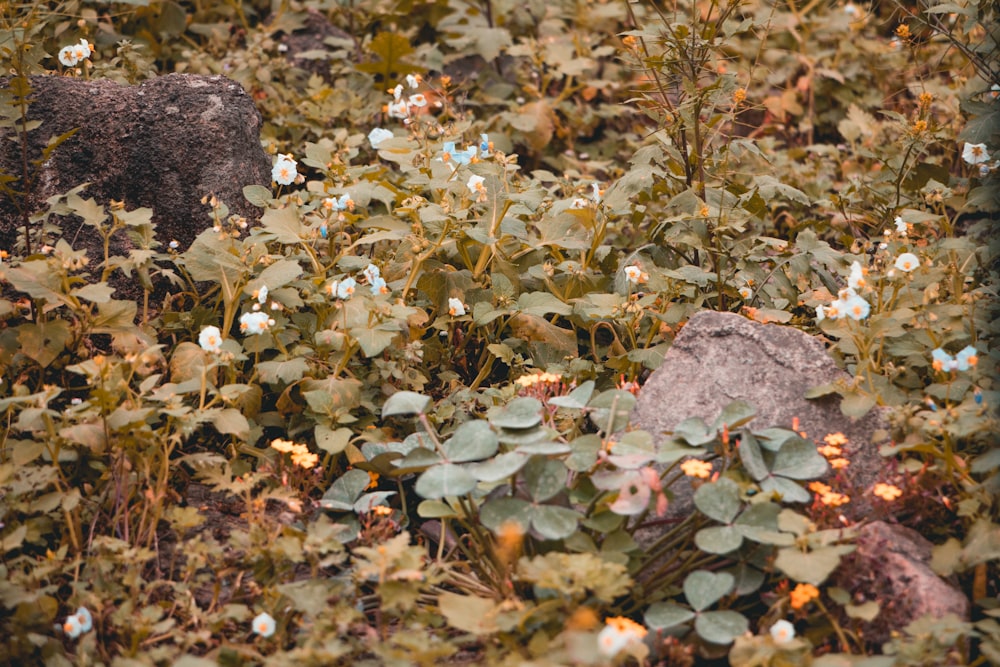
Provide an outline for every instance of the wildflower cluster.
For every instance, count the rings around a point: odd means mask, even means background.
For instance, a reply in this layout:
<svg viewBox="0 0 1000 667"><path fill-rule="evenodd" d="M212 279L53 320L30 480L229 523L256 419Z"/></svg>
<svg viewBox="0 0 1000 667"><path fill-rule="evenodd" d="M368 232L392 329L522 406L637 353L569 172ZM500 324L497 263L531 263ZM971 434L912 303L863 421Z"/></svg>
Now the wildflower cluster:
<svg viewBox="0 0 1000 667"><path fill-rule="evenodd" d="M848 286L840 291L836 300L826 306L818 306L816 310L817 322L827 319L840 319L847 317L857 321L868 317L870 310L870 304L862 297L857 292L867 286L865 271L858 261L852 263L848 280Z"/></svg>
<svg viewBox="0 0 1000 667"><path fill-rule="evenodd" d="M65 46L59 51L58 56L60 63L66 67L75 67L80 63L91 57L93 53L92 45L83 37L78 43Z"/></svg>
<svg viewBox="0 0 1000 667"><path fill-rule="evenodd" d="M355 278L350 276L340 280L335 280L328 284L325 289L330 296L343 301L351 298L355 293L359 285ZM368 285L371 295L375 296L388 294L390 290L378 267L370 263L361 273Z"/></svg>
<svg viewBox="0 0 1000 667"><path fill-rule="evenodd" d="M393 101L385 106L383 110L392 118L402 119L407 124L413 115L418 114L419 110L427 107L428 103L427 97L422 93L413 93L405 97L403 96L404 88L403 84L398 84L388 92L393 96ZM421 86L421 76L411 74L406 76L406 84L409 89L416 90Z"/></svg>
<svg viewBox="0 0 1000 667"><path fill-rule="evenodd" d="M317 454L311 453L306 445L294 443L280 438L273 440L269 446L279 452L289 454L293 464L304 469L310 469L316 466L319 462L319 458Z"/></svg>

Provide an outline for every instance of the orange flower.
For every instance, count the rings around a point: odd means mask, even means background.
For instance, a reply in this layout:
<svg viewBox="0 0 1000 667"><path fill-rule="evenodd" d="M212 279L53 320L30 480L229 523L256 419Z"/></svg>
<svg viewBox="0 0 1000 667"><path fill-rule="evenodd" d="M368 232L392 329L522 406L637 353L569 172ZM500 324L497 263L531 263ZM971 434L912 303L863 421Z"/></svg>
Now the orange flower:
<svg viewBox="0 0 1000 667"><path fill-rule="evenodd" d="M832 468L837 469L843 469L849 466L849 460L845 458L834 458L829 461Z"/></svg>
<svg viewBox="0 0 1000 667"><path fill-rule="evenodd" d="M814 492L818 494L825 494L831 492L831 487L823 483L818 481L814 481L809 484L809 489Z"/></svg>
<svg viewBox="0 0 1000 667"><path fill-rule="evenodd" d="M686 476L707 479L710 475L712 470L712 466L709 462L697 459L689 459L681 464L680 468Z"/></svg>
<svg viewBox="0 0 1000 667"><path fill-rule="evenodd" d="M894 485L882 483L877 483L873 490L873 494L887 501L892 501L902 495L902 490Z"/></svg>
<svg viewBox="0 0 1000 667"><path fill-rule="evenodd" d="M824 437L824 441L827 445L836 446L841 446L845 445L849 442L847 438L840 432L832 433Z"/></svg>
<svg viewBox="0 0 1000 667"><path fill-rule="evenodd" d="M828 459L840 456L842 452L841 448L836 446L830 445L825 445L817 448L817 451L823 456Z"/></svg>
<svg viewBox="0 0 1000 667"><path fill-rule="evenodd" d="M819 591L815 586L805 583L800 583L789 593L791 607L797 610L802 608L812 600L819 597Z"/></svg>
<svg viewBox="0 0 1000 667"><path fill-rule="evenodd" d="M825 505L832 507L838 507L841 505L847 504L850 500L849 496L839 493L830 491L832 492L823 493L820 497L820 501Z"/></svg>
<svg viewBox="0 0 1000 667"><path fill-rule="evenodd" d="M274 440L270 443L270 447L280 452L284 453L288 453L292 452L295 446L291 441L285 440L279 438Z"/></svg>

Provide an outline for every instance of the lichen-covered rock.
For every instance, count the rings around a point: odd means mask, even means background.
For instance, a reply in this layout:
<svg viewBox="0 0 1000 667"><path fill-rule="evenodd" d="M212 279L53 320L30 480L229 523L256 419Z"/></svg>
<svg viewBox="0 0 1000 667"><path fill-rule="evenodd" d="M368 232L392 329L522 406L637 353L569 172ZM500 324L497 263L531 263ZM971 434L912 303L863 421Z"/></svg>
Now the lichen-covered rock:
<svg viewBox="0 0 1000 667"><path fill-rule="evenodd" d="M754 429L774 427L791 428L796 419L800 431L819 442L828 434L840 432L850 441L843 451L850 462L845 474L857 488L866 489L872 484L883 463L878 451L880 441L888 437L888 427L883 410L875 409L859 420L842 415L837 395L807 400L804 395L811 388L838 381L849 382L851 378L836 366L819 340L791 327L759 324L737 314L703 311L692 317L679 333L660 366L643 387L632 415L632 424L658 436L688 417L699 417L711 424L726 405L737 400L745 401L756 407L756 416L748 426ZM682 515L691 511L690 489L682 481L673 489L677 496L670 511L672 515ZM846 516L863 517L869 504L860 496L842 508Z"/></svg>
<svg viewBox="0 0 1000 667"><path fill-rule="evenodd" d="M963 619L968 619L970 611L969 599L964 593L938 576L930 567L932 544L914 530L903 526L876 521L862 527L858 534L856 551L848 556L833 576L834 582L849 592L856 604L871 601L879 602L879 615L872 621L864 624L866 641L876 643L888 641L893 633L926 614L941 619L952 613Z"/></svg>
<svg viewBox="0 0 1000 667"><path fill-rule="evenodd" d="M215 194L234 213L255 221L261 212L246 201L241 190L248 184L270 185L270 161L260 145L261 116L242 86L224 77L171 74L128 87L109 80L91 80L54 76L31 76L32 91L28 117L41 123L28 134L28 159L38 159L49 140L75 129L76 133L59 145L30 182L26 202L31 213L40 210L48 198L89 182L82 196L94 198L98 203L123 202L126 210L151 207L158 240L164 244L175 239L183 249L213 221L201 198ZM12 187L23 191L21 148L10 127L0 127L0 171L18 177ZM17 239L17 228L22 224L15 202L3 197L0 201L0 247L11 248ZM94 230L77 225L63 237L77 248L87 248L91 260L101 260L101 246ZM130 244L123 233L112 243L112 252L127 253ZM8 81L0 78L0 91L8 86Z"/></svg>

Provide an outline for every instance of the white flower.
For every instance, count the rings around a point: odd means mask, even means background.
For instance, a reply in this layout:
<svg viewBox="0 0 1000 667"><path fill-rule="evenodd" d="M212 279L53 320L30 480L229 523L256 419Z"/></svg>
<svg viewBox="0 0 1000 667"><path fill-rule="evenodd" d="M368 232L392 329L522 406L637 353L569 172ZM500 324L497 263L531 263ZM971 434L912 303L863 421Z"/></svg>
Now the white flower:
<svg viewBox="0 0 1000 667"><path fill-rule="evenodd" d="M272 169L272 180L280 185L289 185L295 180L297 173L296 161L289 155L279 155Z"/></svg>
<svg viewBox="0 0 1000 667"><path fill-rule="evenodd" d="M222 340L221 333L218 327L214 326L207 326L202 329L199 335L199 344L203 350L210 352L217 353L221 350L221 344Z"/></svg>
<svg viewBox="0 0 1000 667"><path fill-rule="evenodd" d="M170 249L175 250L179 249L179 242L175 240L171 240L168 245Z"/></svg>
<svg viewBox="0 0 1000 667"><path fill-rule="evenodd" d="M373 128L368 135L368 139L372 147L377 149L383 141L394 138L394 134L389 130L381 128Z"/></svg>
<svg viewBox="0 0 1000 667"><path fill-rule="evenodd" d="M598 182L592 182L592 199L595 203L599 203L601 200L602 193Z"/></svg>
<svg viewBox="0 0 1000 667"><path fill-rule="evenodd" d="M973 144L966 142L963 148L962 157L969 165L974 165L990 161L990 156L986 149L985 143Z"/></svg>
<svg viewBox="0 0 1000 667"><path fill-rule="evenodd" d="M844 12L850 16L858 16L859 10L857 6L850 2L844 7Z"/></svg>
<svg viewBox="0 0 1000 667"><path fill-rule="evenodd" d="M370 283L370 290L372 295L387 294L389 290L385 280L381 277L377 277Z"/></svg>
<svg viewBox="0 0 1000 667"><path fill-rule="evenodd" d="M590 203L585 199L580 197L576 197L572 202L569 208L572 209L585 209L589 207Z"/></svg>
<svg viewBox="0 0 1000 667"><path fill-rule="evenodd" d="M393 97L396 102L400 101L403 90L402 84L398 84L393 88L392 93Z"/></svg>
<svg viewBox="0 0 1000 667"><path fill-rule="evenodd" d="M408 106L406 100L398 100L388 105L387 110L389 117L403 119L408 118Z"/></svg>
<svg viewBox="0 0 1000 667"><path fill-rule="evenodd" d="M81 623L77 615L72 615L67 617L62 626L65 634L71 638L76 638L83 632Z"/></svg>
<svg viewBox="0 0 1000 667"><path fill-rule="evenodd" d="M380 272L379 268L375 265L370 263L364 270L363 274L366 279L370 284L380 277Z"/></svg>
<svg viewBox="0 0 1000 667"><path fill-rule="evenodd" d="M866 283L864 276L864 272L859 262L856 261L852 263L851 270L848 280L848 286L853 290L857 290L865 287Z"/></svg>
<svg viewBox="0 0 1000 667"><path fill-rule="evenodd" d="M419 76L416 76L412 74L408 74L405 78L406 84L412 89L418 88L421 80Z"/></svg>
<svg viewBox="0 0 1000 667"><path fill-rule="evenodd" d="M266 302L268 294L268 286L264 285L256 291L254 291L253 295L257 300L258 304L263 304Z"/></svg>
<svg viewBox="0 0 1000 667"><path fill-rule="evenodd" d="M244 313L240 318L240 330L248 335L259 334L268 330L272 322L266 313L260 312Z"/></svg>
<svg viewBox="0 0 1000 667"><path fill-rule="evenodd" d="M625 267L623 271L627 281L633 284L639 284L648 280L648 274L644 273L638 265L630 265Z"/></svg>
<svg viewBox="0 0 1000 667"><path fill-rule="evenodd" d="M93 52L92 47L86 39L81 38L80 42L72 47L77 61L82 61L90 57Z"/></svg>
<svg viewBox="0 0 1000 667"><path fill-rule="evenodd" d="M823 321L827 316L827 309L824 305L820 305L816 307L816 322L818 323Z"/></svg>
<svg viewBox="0 0 1000 667"><path fill-rule="evenodd" d="M471 175L467 183L467 188L474 194L480 195L485 194L486 190L484 183L485 181L484 177L477 175Z"/></svg>
<svg viewBox="0 0 1000 667"><path fill-rule="evenodd" d="M793 624L785 619L781 619L774 623L770 629L770 635L776 644L785 644L791 641L795 638L795 629Z"/></svg>
<svg viewBox="0 0 1000 667"><path fill-rule="evenodd" d="M900 216L895 216L894 223L896 230L900 235L905 236L907 232L908 227L906 223Z"/></svg>
<svg viewBox="0 0 1000 667"><path fill-rule="evenodd" d="M79 60L76 55L76 45L69 45L64 47L59 51L58 58L61 64L67 67L74 67L78 64Z"/></svg>
<svg viewBox="0 0 1000 667"><path fill-rule="evenodd" d="M81 632L89 632L93 626L93 619L90 611L87 608L80 606L77 611L75 617L79 621Z"/></svg>
<svg viewBox="0 0 1000 667"><path fill-rule="evenodd" d="M465 306L460 299L452 297L448 299L449 315L456 317L460 317L466 314Z"/></svg>
<svg viewBox="0 0 1000 667"><path fill-rule="evenodd" d="M990 90L990 96L992 99L996 99L1000 98L1000 84L992 84Z"/></svg>
<svg viewBox="0 0 1000 667"><path fill-rule="evenodd" d="M744 287L739 288L738 292L743 300L747 300L751 298L752 294L752 290L748 287L744 286Z"/></svg>
<svg viewBox="0 0 1000 667"><path fill-rule="evenodd" d="M905 272L909 272L915 269L919 264L919 259L912 253L907 252L899 255L894 264L895 268Z"/></svg>
<svg viewBox="0 0 1000 667"><path fill-rule="evenodd" d="M641 641L647 633L646 628L626 618L618 617L606 619L606 626L598 633L598 650L604 656L610 658L615 656L632 643Z"/></svg>
<svg viewBox="0 0 1000 667"><path fill-rule="evenodd" d="M408 101L408 105L412 107L416 107L421 108L427 106L427 98L422 94L419 93L409 96Z"/></svg>
<svg viewBox="0 0 1000 667"><path fill-rule="evenodd" d="M349 277L337 283L336 294L337 298L344 300L348 299L354 294L357 284L354 278Z"/></svg>
<svg viewBox="0 0 1000 667"><path fill-rule="evenodd" d="M252 622L252 628L254 633L266 638L271 636L274 634L276 627L276 623L274 618L266 612L262 612L255 617Z"/></svg>
<svg viewBox="0 0 1000 667"><path fill-rule="evenodd" d="M870 312L870 306L866 300L855 293L851 293L843 303L842 313L855 320L861 320L867 317Z"/></svg>

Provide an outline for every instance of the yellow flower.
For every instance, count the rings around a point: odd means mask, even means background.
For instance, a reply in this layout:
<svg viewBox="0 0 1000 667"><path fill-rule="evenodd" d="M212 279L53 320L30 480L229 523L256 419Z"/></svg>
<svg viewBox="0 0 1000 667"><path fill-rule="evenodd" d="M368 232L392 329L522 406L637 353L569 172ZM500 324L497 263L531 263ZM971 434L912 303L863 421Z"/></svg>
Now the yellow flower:
<svg viewBox="0 0 1000 667"><path fill-rule="evenodd" d="M833 458L839 456L842 452L841 448L836 446L828 445L817 447L817 451L826 458Z"/></svg>
<svg viewBox="0 0 1000 667"><path fill-rule="evenodd" d="M845 458L834 458L829 461L832 468L837 469L843 469L849 466L849 460Z"/></svg>
<svg viewBox="0 0 1000 667"><path fill-rule="evenodd" d="M819 500L825 505L832 507L838 507L847 503L850 502L850 497L844 494L830 491L832 492L822 493Z"/></svg>
<svg viewBox="0 0 1000 667"><path fill-rule="evenodd" d="M790 603L792 608L797 610L803 608L809 602L819 596L819 590L814 586L807 583L799 583L790 593Z"/></svg>
<svg viewBox="0 0 1000 667"><path fill-rule="evenodd" d="M680 468L686 476L707 479L710 475L712 471L712 466L709 462L698 459L689 459L681 464Z"/></svg>
<svg viewBox="0 0 1000 667"><path fill-rule="evenodd" d="M882 483L877 483L873 490L873 494L887 501L892 501L901 496L903 491L894 485Z"/></svg>
<svg viewBox="0 0 1000 667"><path fill-rule="evenodd" d="M279 438L272 441L270 447L280 452L284 453L288 453L292 452L295 446L291 441L285 440Z"/></svg>

